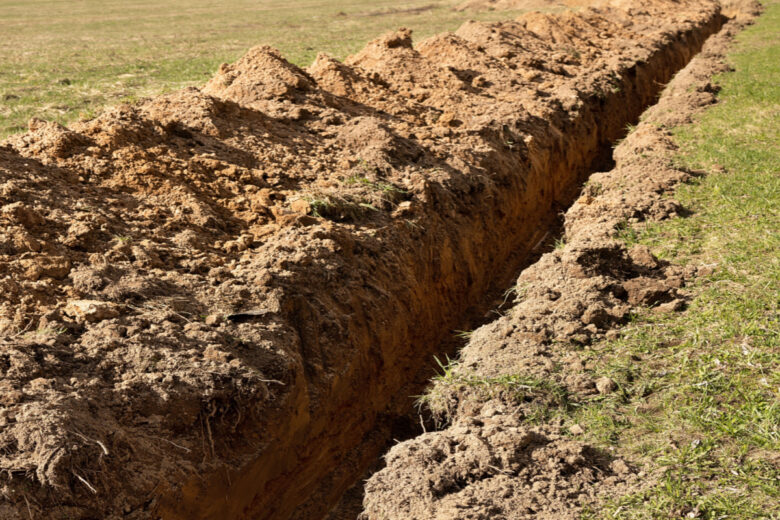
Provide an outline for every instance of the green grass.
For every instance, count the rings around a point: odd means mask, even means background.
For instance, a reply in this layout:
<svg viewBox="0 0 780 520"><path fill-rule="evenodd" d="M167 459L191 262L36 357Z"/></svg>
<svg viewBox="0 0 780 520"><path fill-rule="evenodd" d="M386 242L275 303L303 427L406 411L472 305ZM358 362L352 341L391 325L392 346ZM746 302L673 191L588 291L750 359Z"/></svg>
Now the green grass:
<svg viewBox="0 0 780 520"><path fill-rule="evenodd" d="M436 358L441 373L431 380L435 383L428 392L417 398L417 408L424 407L433 413L433 419L439 424L445 424L452 415L450 396L445 394L453 389L466 389L481 401L497 398L519 404L528 402L532 405L524 410L526 422L539 423L549 419L559 408L567 410L570 404L568 389L552 381L527 375L512 374L493 377L485 377L459 370L457 361L449 360L446 365ZM445 389L445 393L440 392Z"/></svg>
<svg viewBox="0 0 780 520"><path fill-rule="evenodd" d="M517 12L457 12L452 9L460 0L407 0L403 2L388 0L347 0L338 2L322 0L228 0L221 2L201 0L167 0L162 2L146 0L0 0L0 138L25 130L30 117L35 117L67 123L79 118L94 116L102 107L206 82L222 62L233 62L253 45L266 44L279 48L290 61L301 66L308 66L320 51L342 58L359 50L369 40L386 31L404 26L411 28L418 39L447 30L453 30L468 19L500 19L512 16Z"/></svg>
<svg viewBox="0 0 780 520"><path fill-rule="evenodd" d="M589 354L598 371L619 383L619 392L572 409L565 420L583 426L587 440L605 448L613 448L652 469L658 477L658 484L642 492L613 500L604 510L586 512L586 518L676 518L737 519L780 518L780 215L780 3L771 3L757 24L740 35L738 44L730 59L736 71L719 76L721 102L706 112L696 124L675 129L675 137L682 150L676 160L688 168L707 171L707 175L679 189L675 197L694 212L692 216L622 231L624 240L649 245L656 254L675 263L712 267L713 273L700 279L693 289L695 297L687 311L674 315L640 314L617 340L591 346Z"/></svg>

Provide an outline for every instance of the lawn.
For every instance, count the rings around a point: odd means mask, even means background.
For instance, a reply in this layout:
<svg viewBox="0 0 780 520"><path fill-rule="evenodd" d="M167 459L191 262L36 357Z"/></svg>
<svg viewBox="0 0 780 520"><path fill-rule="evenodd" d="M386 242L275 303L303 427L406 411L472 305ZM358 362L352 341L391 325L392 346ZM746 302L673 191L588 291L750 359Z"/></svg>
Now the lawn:
<svg viewBox="0 0 780 520"><path fill-rule="evenodd" d="M0 138L25 130L31 116L66 123L81 117L91 117L104 106L203 83L215 72L220 63L234 61L253 45L266 44L279 48L290 61L301 66L309 65L320 51L342 58L357 51L369 40L388 30L400 27L410 27L418 39L446 30L453 30L468 19L501 19L518 13L510 12L459 12L452 9L460 0L408 0L401 2L390 0L229 0L221 2L202 0L0 0Z"/></svg>

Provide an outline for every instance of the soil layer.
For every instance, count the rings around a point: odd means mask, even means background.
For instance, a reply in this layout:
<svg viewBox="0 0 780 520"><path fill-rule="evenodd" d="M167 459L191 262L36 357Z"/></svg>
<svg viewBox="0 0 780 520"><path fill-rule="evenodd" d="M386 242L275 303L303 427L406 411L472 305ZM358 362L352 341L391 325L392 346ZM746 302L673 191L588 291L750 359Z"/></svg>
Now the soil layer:
<svg viewBox="0 0 780 520"><path fill-rule="evenodd" d="M1 518L320 518L375 458L397 413L410 404L403 390L409 375L431 359L433 348L501 273L512 269L541 239L557 212L568 204L583 178L679 68L684 66L722 22L718 3L645 0L627 8L609 7L555 15L531 14L503 23L473 23L413 45L408 30L386 34L343 63L322 54L307 71L293 66L270 47L255 47L234 65L223 65L207 86L115 108L69 128L33 119L29 132L0 144L0 248L2 401L0 411ZM608 247L568 251L562 270L579 264L588 283L613 285L612 263L648 280L669 278L669 271L638 253ZM588 304L584 336L654 296L625 288ZM565 449L553 433L530 436L526 445ZM667 281L657 297L668 298ZM605 259L593 268L592 256Z"/></svg>

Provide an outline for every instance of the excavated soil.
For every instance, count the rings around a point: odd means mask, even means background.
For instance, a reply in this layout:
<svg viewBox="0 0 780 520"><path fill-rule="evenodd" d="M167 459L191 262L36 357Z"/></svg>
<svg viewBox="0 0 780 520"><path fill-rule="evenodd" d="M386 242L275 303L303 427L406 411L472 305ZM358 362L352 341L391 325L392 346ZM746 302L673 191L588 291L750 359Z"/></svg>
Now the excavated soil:
<svg viewBox="0 0 780 520"><path fill-rule="evenodd" d="M713 74L727 70L723 56L734 34L758 13L755 5L731 7L738 16L706 43L701 54L680 72L632 133L614 151L615 169L592 175L579 198L565 215L565 245L548 253L521 274L517 282L517 302L506 315L474 331L449 377L436 383L430 391L429 410L451 424L448 428L398 444L385 456L387 466L366 482L363 520L390 518L427 519L577 519L585 506L597 509L598 500L616 497L652 484L651 474L614 453L603 452L575 439L580 432L563 430L558 422L532 427L524 419L564 398L575 403L595 394L607 394L619 390L609 378L596 378L578 346L610 336L637 307L653 307L656 312L673 312L686 307L685 283L708 266L681 268L656 259L644 245L629 249L615 237L626 225L662 220L684 211L670 195L675 187L696 173L673 168L672 156L676 149L668 129L690 122L692 116L715 101L716 86L710 81Z"/></svg>
<svg viewBox="0 0 780 520"><path fill-rule="evenodd" d="M234 65L223 65L208 85L117 108L67 128L33 119L29 132L0 144L0 367L0 491L0 518L321 518L376 457L391 432L393 417L409 406L408 378L431 360L435 346L504 273L512 272L540 241L594 164L603 164L605 151L724 21L715 2L641 0L628 9L609 7L553 15L527 14L517 20L490 24L468 22L455 33L436 36L412 46L409 30L388 33L342 63L322 54L306 71L292 65L269 47L255 47ZM641 251L624 251L613 243L576 248L574 238L554 264L584 294L581 306L547 283L542 267L527 272L529 314L546 299L560 301L561 314L590 316L574 331L548 319L505 334L516 344L541 352L556 335L595 335L638 302L678 301L672 287L681 274ZM560 478L532 466L553 451L567 454L550 471L576 474L582 484L615 465L549 431L532 431L504 417L464 430L464 447L489 437L502 448L496 459L509 475L541 476L554 487ZM489 454L474 452L475 470L462 478L443 468L436 487L443 496L463 482L483 480L495 463ZM472 368L490 351L495 370L521 348L486 348L464 353L462 366ZM441 452L444 440L418 439L425 453ZM626 269L632 280L657 284L657 290L627 287ZM458 410L469 400L447 394L441 400ZM507 435L493 438L492 428L504 429ZM571 212L591 208L581 201ZM651 203L647 213L665 208Z"/></svg>

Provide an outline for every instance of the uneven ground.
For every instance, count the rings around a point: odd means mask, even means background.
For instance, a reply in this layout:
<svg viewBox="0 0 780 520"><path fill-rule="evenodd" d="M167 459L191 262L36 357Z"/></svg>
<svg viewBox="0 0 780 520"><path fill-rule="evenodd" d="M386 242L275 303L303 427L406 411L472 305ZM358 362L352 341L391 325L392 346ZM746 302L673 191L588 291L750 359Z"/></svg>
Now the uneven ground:
<svg viewBox="0 0 780 520"><path fill-rule="evenodd" d="M36 117L65 124L86 116L95 116L104 106L176 90L185 86L201 85L213 75L220 63L235 61L250 47L262 42L279 49L290 62L300 66L309 66L319 52L326 52L340 59L359 50L369 40L385 31L408 26L419 38L456 28L468 19L491 20L504 19L513 14L470 10L463 12L454 11L457 0L409 0L402 2L390 0L352 0L335 2L324 0L230 0L219 2L203 0L167 0L163 2L144 0L84 0L77 3L47 0L0 0L0 119L0 138L24 131L30 118Z"/></svg>
<svg viewBox="0 0 780 520"><path fill-rule="evenodd" d="M780 349L778 323L780 191L780 101L777 30L780 7L774 2L755 26L741 37L738 52L730 57L737 71L711 79L712 73L724 70L723 55L739 22L728 25L676 79L615 151L616 169L591 176L581 197L566 214L566 233L558 247L521 275L516 286L517 304L502 318L473 332L458 360L448 364L421 404L451 426L395 446L386 457L387 466L366 483L365 518L778 518L780 498ZM635 306L628 325L621 327L624 301ZM720 88L720 104L699 116ZM681 182L688 182L671 199L668 193Z"/></svg>
<svg viewBox="0 0 780 520"><path fill-rule="evenodd" d="M308 70L298 69L269 47L256 47L234 65L224 65L206 86L110 110L67 128L38 120L0 146L2 214L2 326L3 400L0 460L4 517L320 518L372 461L392 434L394 417L410 406L408 383L452 327L540 244L593 165L603 164L610 145L723 22L717 3L642 2L626 9L605 7L580 14L527 15L514 22L465 24L454 34L439 35L412 46L409 31L388 33L342 63L322 54ZM559 333L585 343L602 334L605 324L627 318L636 304L667 300L671 309L681 306L678 289L690 272L658 262L641 247L628 252L613 243L592 258L586 247L566 259L588 267L595 261L598 276L584 278L597 292L604 283L616 289L579 307L568 297L559 299L569 315L588 318L577 330L533 330L524 342ZM509 473L525 455L565 453L548 471L526 463L527 476L555 477L549 493L566 488L560 477L576 467L581 491L610 470L615 489L635 490L631 469L546 429L534 432L497 409L491 424L474 425L501 447ZM534 396L559 396L558 390L523 380L510 383ZM670 215L675 205L649 202L644 210ZM450 395L436 397L450 411L457 409ZM441 493L452 490L444 478Z"/></svg>

